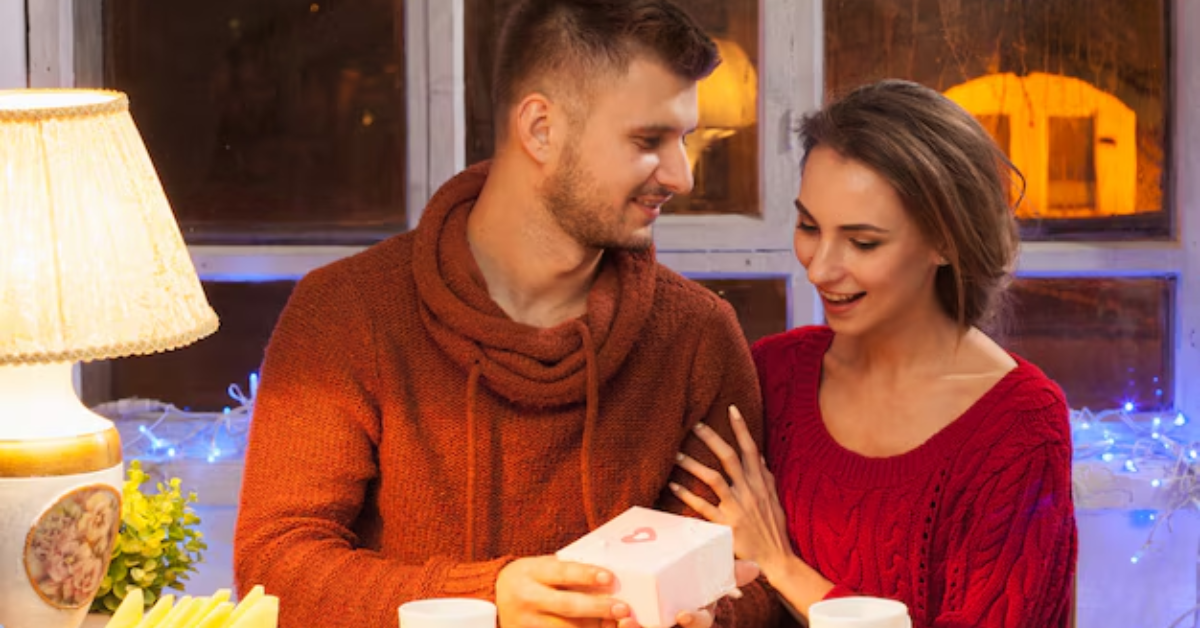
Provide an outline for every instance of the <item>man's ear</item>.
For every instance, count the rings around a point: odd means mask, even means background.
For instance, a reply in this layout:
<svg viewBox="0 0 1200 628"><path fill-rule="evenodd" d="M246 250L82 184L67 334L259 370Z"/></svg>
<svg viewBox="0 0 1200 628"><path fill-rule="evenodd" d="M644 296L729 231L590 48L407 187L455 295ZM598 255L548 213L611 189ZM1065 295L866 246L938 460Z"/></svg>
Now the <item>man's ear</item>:
<svg viewBox="0 0 1200 628"><path fill-rule="evenodd" d="M528 95L517 104L514 110L515 137L526 153L539 164L547 164L553 153L551 142L552 116L553 106L544 94L534 92Z"/></svg>

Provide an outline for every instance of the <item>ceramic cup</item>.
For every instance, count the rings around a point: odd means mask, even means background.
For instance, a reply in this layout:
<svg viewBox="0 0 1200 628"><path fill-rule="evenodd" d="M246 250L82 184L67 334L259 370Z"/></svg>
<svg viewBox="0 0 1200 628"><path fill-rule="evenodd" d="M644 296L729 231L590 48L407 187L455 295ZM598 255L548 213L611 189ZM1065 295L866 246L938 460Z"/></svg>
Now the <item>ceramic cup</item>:
<svg viewBox="0 0 1200 628"><path fill-rule="evenodd" d="M907 607L903 603L887 599L868 597L847 597L821 601L811 606L808 617L810 628L911 628L911 621L907 612Z"/></svg>
<svg viewBox="0 0 1200 628"><path fill-rule="evenodd" d="M493 603L483 600L464 598L436 598L407 602L398 608L400 628L496 628L497 611Z"/></svg>

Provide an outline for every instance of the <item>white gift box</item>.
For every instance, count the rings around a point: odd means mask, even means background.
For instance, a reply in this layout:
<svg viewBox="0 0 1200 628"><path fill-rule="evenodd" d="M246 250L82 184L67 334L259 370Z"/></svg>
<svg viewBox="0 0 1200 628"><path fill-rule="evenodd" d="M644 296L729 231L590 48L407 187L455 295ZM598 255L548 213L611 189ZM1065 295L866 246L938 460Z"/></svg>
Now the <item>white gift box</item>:
<svg viewBox="0 0 1200 628"><path fill-rule="evenodd" d="M629 605L636 620L645 628L656 628L674 625L676 616L682 611L694 611L714 602L735 589L733 537L729 527L687 517L639 507L634 507L556 553L560 560L590 564L611 570L616 580L613 596Z"/></svg>

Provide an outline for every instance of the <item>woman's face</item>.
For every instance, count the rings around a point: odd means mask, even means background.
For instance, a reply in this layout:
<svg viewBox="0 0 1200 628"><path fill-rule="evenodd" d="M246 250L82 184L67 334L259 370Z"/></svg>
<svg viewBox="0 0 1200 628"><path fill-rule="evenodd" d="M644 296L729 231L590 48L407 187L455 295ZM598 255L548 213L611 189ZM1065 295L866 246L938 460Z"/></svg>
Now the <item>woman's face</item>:
<svg viewBox="0 0 1200 628"><path fill-rule="evenodd" d="M931 316L947 317L936 300L934 279L941 258L906 211L896 191L887 180L866 165L844 157L829 147L817 146L808 155L797 200L798 221L793 244L798 259L807 270L808 279L819 291L828 324L840 335L868 336L928 323Z"/></svg>

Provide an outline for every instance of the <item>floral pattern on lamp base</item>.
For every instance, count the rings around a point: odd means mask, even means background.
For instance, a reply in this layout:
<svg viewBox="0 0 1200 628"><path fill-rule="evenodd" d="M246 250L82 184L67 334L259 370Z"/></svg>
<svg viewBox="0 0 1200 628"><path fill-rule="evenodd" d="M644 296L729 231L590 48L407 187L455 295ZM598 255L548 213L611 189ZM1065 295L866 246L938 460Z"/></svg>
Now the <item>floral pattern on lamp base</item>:
<svg viewBox="0 0 1200 628"><path fill-rule="evenodd" d="M106 485L91 485L78 488L64 495L43 512L26 537L24 559L26 572L35 591L47 603L61 609L75 609L90 605L106 573L119 530L121 498L116 490Z"/></svg>

